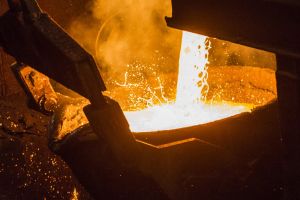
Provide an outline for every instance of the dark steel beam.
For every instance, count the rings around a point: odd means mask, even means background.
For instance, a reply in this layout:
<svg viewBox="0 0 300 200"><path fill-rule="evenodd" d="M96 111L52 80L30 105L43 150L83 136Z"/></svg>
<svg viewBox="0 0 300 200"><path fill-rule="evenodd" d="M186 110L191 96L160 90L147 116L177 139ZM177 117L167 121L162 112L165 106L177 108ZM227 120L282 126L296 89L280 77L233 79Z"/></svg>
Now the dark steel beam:
<svg viewBox="0 0 300 200"><path fill-rule="evenodd" d="M296 57L300 57L300 7L299 3L283 3L283 1L265 0L229 0L225 1L213 0L172 0L173 12L173 17L166 19L169 26L176 28L193 32L253 47L284 55Z"/></svg>

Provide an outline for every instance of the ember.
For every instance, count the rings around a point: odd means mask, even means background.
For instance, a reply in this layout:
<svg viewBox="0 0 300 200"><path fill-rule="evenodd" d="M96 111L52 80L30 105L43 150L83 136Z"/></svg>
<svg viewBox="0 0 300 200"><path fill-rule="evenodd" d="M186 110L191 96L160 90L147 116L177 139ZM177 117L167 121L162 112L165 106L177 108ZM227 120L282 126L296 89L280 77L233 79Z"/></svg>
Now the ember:
<svg viewBox="0 0 300 200"><path fill-rule="evenodd" d="M209 88L208 81L207 83L208 75L207 71L209 43L207 37L187 32L183 32L179 66L177 89L176 99L175 103L156 105L139 111L129 112L124 112L133 132L145 132L174 129L206 123L229 117L244 112L250 112L254 105L239 104L235 104L227 102L207 102L206 98Z"/></svg>
<svg viewBox="0 0 300 200"><path fill-rule="evenodd" d="M77 188L74 188L71 199L69 200L78 200L79 198L79 194L76 189Z"/></svg>

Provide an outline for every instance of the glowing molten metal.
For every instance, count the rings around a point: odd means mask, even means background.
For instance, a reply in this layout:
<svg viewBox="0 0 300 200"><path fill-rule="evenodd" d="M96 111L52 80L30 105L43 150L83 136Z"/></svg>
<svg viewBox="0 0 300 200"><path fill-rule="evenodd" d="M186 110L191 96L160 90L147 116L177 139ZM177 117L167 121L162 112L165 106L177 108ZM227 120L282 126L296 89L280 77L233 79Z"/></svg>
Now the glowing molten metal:
<svg viewBox="0 0 300 200"><path fill-rule="evenodd" d="M209 88L207 81L208 75L207 69L209 44L207 37L187 32L183 32L180 56L176 99L175 103L171 103L149 107L143 110L139 111L125 112L126 117L129 122L131 130L134 132L150 132L155 131L176 129L186 127L207 123L229 117L244 112L250 112L252 107L248 105L223 102L206 102L206 98Z"/></svg>

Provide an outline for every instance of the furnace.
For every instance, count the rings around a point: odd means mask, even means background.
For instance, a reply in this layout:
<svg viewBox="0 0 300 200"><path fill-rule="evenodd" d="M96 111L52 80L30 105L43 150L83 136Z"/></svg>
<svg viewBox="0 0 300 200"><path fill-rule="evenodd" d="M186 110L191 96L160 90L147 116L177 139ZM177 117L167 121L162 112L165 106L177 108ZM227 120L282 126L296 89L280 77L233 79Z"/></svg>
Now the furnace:
<svg viewBox="0 0 300 200"><path fill-rule="evenodd" d="M51 115L47 138L49 148L66 162L74 175L93 198L100 199L107 196L111 199L249 199L279 199L297 197L298 152L297 117L299 105L299 71L297 67L299 54L298 30L299 20L299 4L276 1L216 1L172 0L172 18L156 1L144 4L140 1L134 6L127 2L121 9L117 2L97 2L89 14L92 20L77 21L69 31L84 47L79 44L32 0L9 1L10 9L0 19L0 43L5 51L15 57L18 63L13 66L14 71L35 109L46 115ZM72 188L73 197L78 198L77 190ZM87 28L87 23L95 23L95 27ZM283 152L287 153L288 158L283 159ZM19 121L26 127L27 122ZM83 38L83 32L89 36Z"/></svg>
<svg viewBox="0 0 300 200"><path fill-rule="evenodd" d="M264 105L276 99L275 58L273 54L249 48L197 34L171 29L158 20L154 22L153 18L137 20L127 13L122 12L107 18L98 32L96 43L96 57L104 66L103 75L108 86L107 94L120 103L130 124L132 132L141 132L167 130L202 124L228 117L244 112L249 112L256 107ZM141 34L134 25L137 21L145 21L149 23L147 32ZM111 59L115 55L119 55L119 59ZM140 42L148 41L148 45L144 45ZM159 44L168 40L164 46ZM138 37L140 41L131 41ZM158 23L153 27L152 23ZM164 16L160 12L160 17ZM139 47L143 51L138 51Z"/></svg>

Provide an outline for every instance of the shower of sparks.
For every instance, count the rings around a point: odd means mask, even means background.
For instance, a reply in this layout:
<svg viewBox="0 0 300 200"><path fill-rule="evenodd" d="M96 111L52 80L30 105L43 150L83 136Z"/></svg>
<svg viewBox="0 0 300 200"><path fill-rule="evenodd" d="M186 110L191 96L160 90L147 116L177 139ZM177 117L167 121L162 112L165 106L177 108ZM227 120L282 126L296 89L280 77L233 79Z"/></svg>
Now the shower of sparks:
<svg viewBox="0 0 300 200"><path fill-rule="evenodd" d="M150 65L141 63L141 62L137 60L132 63L126 66L126 70L123 77L119 80L114 80L113 83L116 86L123 89L128 92L128 99L129 103L125 105L129 105L127 109L133 111L140 110L157 105L168 104L169 102L168 98L165 95L164 87L163 86L163 82L157 71L158 65L154 64ZM118 99L121 101L125 99Z"/></svg>
<svg viewBox="0 0 300 200"><path fill-rule="evenodd" d="M150 132L155 131L176 129L186 127L193 126L210 122L236 115L243 112L251 112L252 106L248 105L220 102L206 102L206 96L209 90L209 86L207 81L208 77L207 67L208 61L208 53L210 46L210 44L207 37L189 32L183 32L180 56L178 77L176 99L173 103L165 98L163 103L158 96L148 87L144 88L153 96L148 99L141 99L147 102L147 108L142 110L136 111L125 112L125 115L133 132ZM158 78L160 92L161 92L160 96L164 97L163 86ZM125 86L129 86L127 80L128 74L125 74L125 80L124 84L119 84ZM160 104L154 104L153 100L159 101Z"/></svg>
<svg viewBox="0 0 300 200"><path fill-rule="evenodd" d="M74 189L70 200L79 200L79 194L76 189L75 187Z"/></svg>

